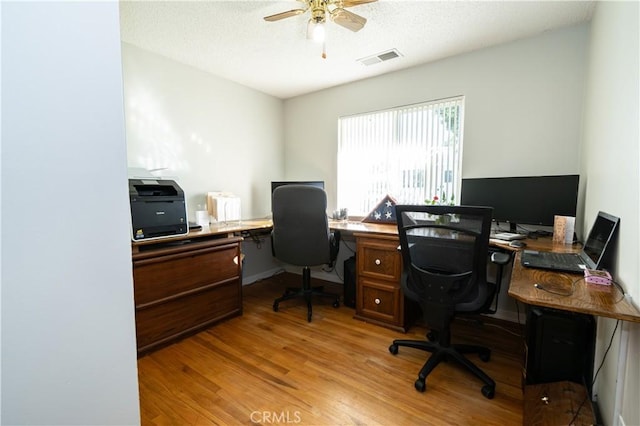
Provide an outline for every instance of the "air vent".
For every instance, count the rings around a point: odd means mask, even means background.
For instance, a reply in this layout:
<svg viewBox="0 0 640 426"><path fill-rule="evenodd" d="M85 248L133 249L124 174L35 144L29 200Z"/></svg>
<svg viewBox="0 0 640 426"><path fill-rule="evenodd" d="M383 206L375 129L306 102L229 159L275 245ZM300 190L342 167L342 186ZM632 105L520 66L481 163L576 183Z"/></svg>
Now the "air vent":
<svg viewBox="0 0 640 426"><path fill-rule="evenodd" d="M386 61L397 58L402 56L396 49L393 49L383 52L370 56L362 58L357 60L364 65L369 66L378 63Z"/></svg>

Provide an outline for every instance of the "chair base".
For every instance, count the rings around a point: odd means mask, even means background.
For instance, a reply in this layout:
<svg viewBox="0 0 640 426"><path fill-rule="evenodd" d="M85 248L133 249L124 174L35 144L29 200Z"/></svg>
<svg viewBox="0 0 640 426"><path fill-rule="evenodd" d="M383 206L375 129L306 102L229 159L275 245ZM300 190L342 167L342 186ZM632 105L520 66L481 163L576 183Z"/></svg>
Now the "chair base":
<svg viewBox="0 0 640 426"><path fill-rule="evenodd" d="M425 382L428 375L440 362L452 359L456 361L465 367L485 384L481 390L482 394L488 399L492 399L495 394L495 381L469 360L462 354L477 353L482 361L487 362L490 358L490 350L486 347L474 345L458 344L443 346L439 342L435 342L416 340L394 340L392 344L389 348L390 353L397 354L399 346L410 347L433 353L427 360L419 373L418 378L414 384L416 389L422 393L425 389Z"/></svg>
<svg viewBox="0 0 640 426"><path fill-rule="evenodd" d="M278 311L280 302L296 298L304 298L307 304L307 319L310 323L312 319L312 297L322 297L334 299L332 307L337 308L340 306L340 296L333 294L324 292L322 287L311 287L310 268L306 266L303 270L303 283L302 288L287 288L284 295L274 300L273 309L276 313Z"/></svg>

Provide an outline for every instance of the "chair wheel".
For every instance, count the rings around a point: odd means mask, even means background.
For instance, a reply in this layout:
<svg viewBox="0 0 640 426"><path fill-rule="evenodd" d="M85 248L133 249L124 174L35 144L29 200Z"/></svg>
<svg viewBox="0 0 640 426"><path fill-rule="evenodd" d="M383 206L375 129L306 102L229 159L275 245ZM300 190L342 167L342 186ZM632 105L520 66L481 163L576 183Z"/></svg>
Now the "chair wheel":
<svg viewBox="0 0 640 426"><path fill-rule="evenodd" d="M487 362L490 360L490 356L491 354L490 350L487 350L479 353L479 357L483 362Z"/></svg>
<svg viewBox="0 0 640 426"><path fill-rule="evenodd" d="M391 344L388 349L391 354L396 355L398 352L398 345L394 344Z"/></svg>
<svg viewBox="0 0 640 426"><path fill-rule="evenodd" d="M338 300L334 301L334 302L332 306L335 308L339 308L340 304Z"/></svg>
<svg viewBox="0 0 640 426"><path fill-rule="evenodd" d="M495 386L487 385L486 385L482 387L481 391L483 395L484 396L488 399L493 399L495 395Z"/></svg>
<svg viewBox="0 0 640 426"><path fill-rule="evenodd" d="M429 342L433 342L437 340L438 336L437 332L433 331L429 331L426 336Z"/></svg>
<svg viewBox="0 0 640 426"><path fill-rule="evenodd" d="M426 387L425 382L425 380L423 379L418 378L415 382L414 385L416 390L420 392L424 392Z"/></svg>
<svg viewBox="0 0 640 426"><path fill-rule="evenodd" d="M274 312L278 312L279 304L276 302L274 302L273 306L273 310Z"/></svg>

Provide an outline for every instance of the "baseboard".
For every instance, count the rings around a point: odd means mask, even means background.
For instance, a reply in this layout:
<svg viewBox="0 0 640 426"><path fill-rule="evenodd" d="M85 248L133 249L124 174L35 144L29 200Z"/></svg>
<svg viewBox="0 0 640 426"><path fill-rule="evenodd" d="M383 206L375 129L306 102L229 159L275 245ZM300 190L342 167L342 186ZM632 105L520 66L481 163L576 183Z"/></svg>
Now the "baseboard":
<svg viewBox="0 0 640 426"><path fill-rule="evenodd" d="M249 276L243 276L242 281L242 285L248 285L253 283L273 276L279 273L284 272L284 268L278 267L274 268Z"/></svg>
<svg viewBox="0 0 640 426"><path fill-rule="evenodd" d="M338 277L334 269L332 272L320 271L312 271L311 274L312 278L316 278L317 279L326 281L336 283L343 285L343 280Z"/></svg>
<svg viewBox="0 0 640 426"><path fill-rule="evenodd" d="M618 417L618 425L621 426L626 426L626 424L623 417L622 418L622 414L621 413Z"/></svg>
<svg viewBox="0 0 640 426"><path fill-rule="evenodd" d="M341 277L338 276L335 269L331 271L326 271L319 269L320 267L315 269L311 269L311 278L338 284L343 286L343 281ZM285 265L283 271L293 273L291 274L301 275L301 267L290 267Z"/></svg>
<svg viewBox="0 0 640 426"><path fill-rule="evenodd" d="M518 314L517 312L509 311L502 311L498 309L497 313L490 315L493 317L503 320L516 323L519 323L518 318Z"/></svg>

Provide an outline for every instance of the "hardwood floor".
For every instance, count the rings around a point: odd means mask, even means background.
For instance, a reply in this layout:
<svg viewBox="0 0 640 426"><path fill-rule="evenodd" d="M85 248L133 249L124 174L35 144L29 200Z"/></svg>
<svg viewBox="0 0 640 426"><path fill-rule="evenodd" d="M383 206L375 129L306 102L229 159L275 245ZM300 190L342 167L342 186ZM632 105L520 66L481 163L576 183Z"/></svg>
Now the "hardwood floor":
<svg viewBox="0 0 640 426"><path fill-rule="evenodd" d="M194 336L145 356L138 360L141 415L142 425L226 425L249 424L360 425L522 425L523 396L521 387L522 339L501 327L457 320L453 331L454 341L482 342L492 349L491 361L484 363L472 355L472 360L497 382L495 399L489 400L482 396L480 381L453 362L441 364L428 377L424 394L415 390L413 384L428 354L415 349L401 348L396 356L389 353L388 347L394 338L423 339L427 330L421 325L414 326L405 334L353 319L354 309L347 307L333 308L330 301L315 301L312 323L306 322L306 307L301 300L282 302L279 312L272 311L272 301L288 286L297 286L301 277L288 273L244 287L244 315L227 321Z"/></svg>

